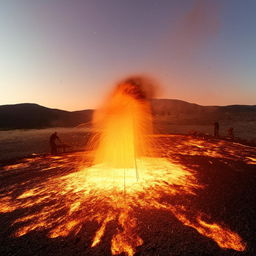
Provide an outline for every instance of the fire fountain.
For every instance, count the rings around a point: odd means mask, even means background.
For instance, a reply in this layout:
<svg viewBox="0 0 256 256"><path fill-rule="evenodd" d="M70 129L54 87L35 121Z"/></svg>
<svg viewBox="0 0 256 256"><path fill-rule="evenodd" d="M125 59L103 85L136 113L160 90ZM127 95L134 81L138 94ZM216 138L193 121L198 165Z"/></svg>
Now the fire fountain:
<svg viewBox="0 0 256 256"><path fill-rule="evenodd" d="M150 99L153 94L152 82L148 79L137 77L131 77L119 83L103 105L95 114L93 119L94 133L89 144L90 152L84 156L80 163L79 170L75 172L68 172L64 175L50 177L39 186L35 184L14 199L10 195L6 195L1 201L1 212L7 213L22 208L29 208L46 203L39 210L27 212L24 216L17 218L13 224L15 237L20 237L37 230L46 230L49 238L66 237L70 235L75 236L83 231L84 224L94 221L98 223L98 227L91 240L91 248L97 247L102 241L109 226L115 223L116 227L110 240L110 248L112 255L124 254L130 256L134 255L138 247L142 246L144 242L140 234L138 221L140 209L155 210L161 210L177 218L183 225L191 227L200 234L213 240L220 248L244 251L246 246L240 236L223 223L219 224L211 221L211 217L194 207L185 197L192 198L196 197L198 192L204 189L204 185L200 184L193 169L182 165L177 159L164 156L164 146L152 135L152 119L150 107ZM43 173L60 166L58 165L40 169ZM62 164L67 168L70 163L68 159ZM200 141L196 143L199 148L205 147ZM26 181L23 185L30 184Z"/></svg>

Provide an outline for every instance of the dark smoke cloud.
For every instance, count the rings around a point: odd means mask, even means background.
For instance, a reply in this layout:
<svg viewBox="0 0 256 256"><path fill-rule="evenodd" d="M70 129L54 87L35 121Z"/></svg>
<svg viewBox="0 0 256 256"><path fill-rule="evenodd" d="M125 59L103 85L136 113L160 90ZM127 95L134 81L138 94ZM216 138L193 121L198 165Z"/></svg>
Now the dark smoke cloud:
<svg viewBox="0 0 256 256"><path fill-rule="evenodd" d="M207 44L207 42L217 34L219 30L219 7L216 2L212 1L202 0L197 0L190 10L183 15L177 22L177 24L173 34L171 38L173 47L172 46L172 50L174 54L180 57L188 57Z"/></svg>
<svg viewBox="0 0 256 256"><path fill-rule="evenodd" d="M156 88L156 82L151 78L145 76L139 75L133 75L135 76L130 76L126 78L117 84L115 91L121 91L126 94L138 99L144 99L144 100L153 98L155 96Z"/></svg>

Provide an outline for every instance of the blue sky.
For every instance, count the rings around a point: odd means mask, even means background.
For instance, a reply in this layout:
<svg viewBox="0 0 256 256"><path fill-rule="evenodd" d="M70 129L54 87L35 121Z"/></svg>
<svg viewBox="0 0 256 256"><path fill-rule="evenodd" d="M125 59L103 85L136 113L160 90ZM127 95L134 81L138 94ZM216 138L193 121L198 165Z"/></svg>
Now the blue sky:
<svg viewBox="0 0 256 256"><path fill-rule="evenodd" d="M158 98L174 98L205 105L255 104L256 95L256 0L224 0L220 1L200 0L76 0L46 0L42 1L26 0L0 1L0 104L11 104L25 102L33 102L50 107L74 110L96 107L119 79L132 74L145 73L159 81L160 87Z"/></svg>

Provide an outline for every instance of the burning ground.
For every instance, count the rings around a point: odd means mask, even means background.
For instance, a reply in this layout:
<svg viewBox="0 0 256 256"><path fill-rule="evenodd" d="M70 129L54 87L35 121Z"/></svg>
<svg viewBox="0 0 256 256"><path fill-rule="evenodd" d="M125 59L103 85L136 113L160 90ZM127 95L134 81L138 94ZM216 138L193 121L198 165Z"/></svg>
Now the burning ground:
<svg viewBox="0 0 256 256"><path fill-rule="evenodd" d="M126 168L120 172L115 169L109 169L108 175L102 175L102 170L107 168L99 164L93 165L90 152L81 152L52 156L37 156L6 165L1 170L0 232L1 238L1 255L216 255L255 255L256 243L256 224L255 220L256 210L256 176L255 171L256 155L255 148L216 139L205 140L193 137L173 135L174 136L154 136L154 144L158 154L156 158L140 157L136 158L136 168Z"/></svg>

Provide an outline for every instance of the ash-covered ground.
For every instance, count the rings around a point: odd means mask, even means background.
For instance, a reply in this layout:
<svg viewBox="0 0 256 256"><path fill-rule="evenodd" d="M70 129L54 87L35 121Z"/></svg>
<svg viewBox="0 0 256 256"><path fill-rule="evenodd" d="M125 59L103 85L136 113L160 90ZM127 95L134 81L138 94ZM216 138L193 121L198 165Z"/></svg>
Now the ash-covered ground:
<svg viewBox="0 0 256 256"><path fill-rule="evenodd" d="M236 143L215 139L203 139L190 136L172 135L155 136L158 156L193 174L193 184L189 183L191 179L182 179L182 183L177 182L171 183L167 175L172 175L171 171L163 173L160 169L157 174L162 182L142 189L135 195L118 196L118 201L123 200L129 210L125 225L120 224L120 211L125 208L113 207L109 213L109 198L114 197L114 193L108 194L108 190L93 189L81 181L79 174L81 163L89 167L91 162L88 152L76 152L62 154L58 156L40 155L7 162L1 167L0 178L0 226L0 255L113 255L113 238L118 238L117 233L122 235L125 240L120 241L133 247L135 255L180 255L184 256L193 255L218 256L245 255L252 256L256 255L256 149ZM217 242L220 234L210 228L200 232L200 228L196 222L198 215L208 225L217 224L223 228L237 235L244 247L223 248L219 245L226 241ZM102 226L104 230L99 242L95 242L95 235ZM130 226L132 230L125 230L124 225ZM192 189L192 193L188 192L186 188ZM136 219L136 227L132 224ZM129 254L124 250L123 255ZM227 235L226 240L231 240ZM93 242L97 245L92 246ZM115 254L119 255L117 250Z"/></svg>

